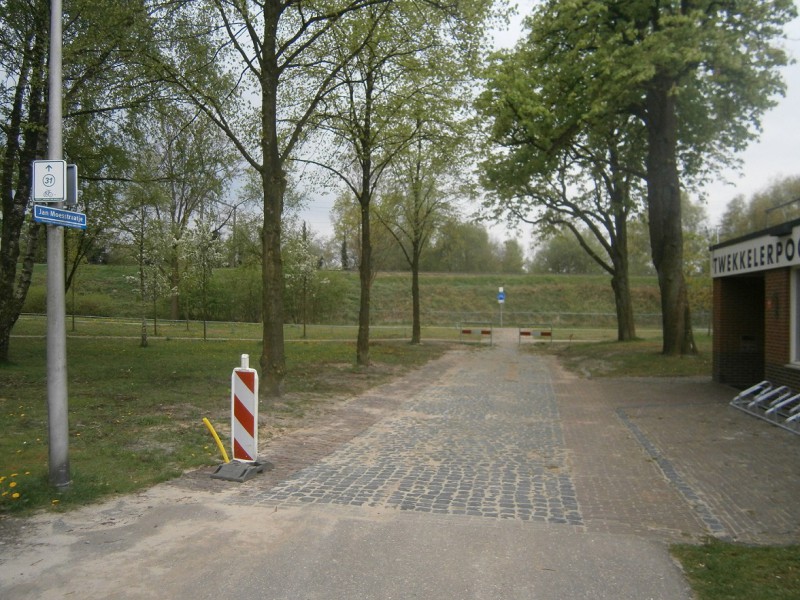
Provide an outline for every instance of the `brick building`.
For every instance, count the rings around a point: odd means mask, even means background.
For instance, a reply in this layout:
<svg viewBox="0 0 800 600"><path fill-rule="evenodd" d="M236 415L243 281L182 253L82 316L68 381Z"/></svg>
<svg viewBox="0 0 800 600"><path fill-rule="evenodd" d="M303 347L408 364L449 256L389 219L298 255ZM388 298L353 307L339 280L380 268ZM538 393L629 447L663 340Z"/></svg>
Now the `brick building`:
<svg viewBox="0 0 800 600"><path fill-rule="evenodd" d="M800 218L711 247L711 271L713 279L713 380L743 388L765 379L777 384L800 390Z"/></svg>

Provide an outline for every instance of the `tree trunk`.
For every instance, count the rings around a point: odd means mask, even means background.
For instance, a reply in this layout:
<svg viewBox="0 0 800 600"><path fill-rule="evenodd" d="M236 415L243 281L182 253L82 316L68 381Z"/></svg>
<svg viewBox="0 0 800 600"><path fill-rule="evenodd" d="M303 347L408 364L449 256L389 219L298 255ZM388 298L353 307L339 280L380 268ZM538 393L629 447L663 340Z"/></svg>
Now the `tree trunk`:
<svg viewBox="0 0 800 600"><path fill-rule="evenodd" d="M618 270L612 278L612 288L614 293L617 321L618 337L618 341L630 341L635 339L636 335L633 305L630 292L630 283L627 269L623 270Z"/></svg>
<svg viewBox="0 0 800 600"><path fill-rule="evenodd" d="M18 319L31 282L34 254L37 248L40 230L38 224L30 224L28 231L28 240L21 273L18 274L18 263L21 251L20 241L25 225L25 216L30 195L30 175L31 163L43 149L45 125L48 119L43 95L47 89L46 68L46 53L49 40L48 28L49 18L46 5L40 5L33 13L34 22L22 56L23 60L17 78L11 113L5 127L3 164L0 170L0 189L2 217L0 221L0 362L9 361L11 331ZM27 119L25 114L27 100Z"/></svg>
<svg viewBox="0 0 800 600"><path fill-rule="evenodd" d="M263 160L261 176L264 195L264 220L262 234L262 340L263 344L260 365L262 369L263 390L266 397L280 397L286 372L284 340L284 305L283 301L284 285L281 250L281 236L283 201L286 184L283 162L278 142L277 117L279 74L275 50L278 25L282 8L278 2L265 2L264 7L264 40L262 64L262 82L261 141Z"/></svg>
<svg viewBox="0 0 800 600"><path fill-rule="evenodd" d="M371 269L371 246L369 212L369 201L361 198L361 259L359 267L360 289L359 327L357 341L357 364L361 366L369 366L370 362L369 341L370 313ZM362 195L367 194L362 191Z"/></svg>
<svg viewBox="0 0 800 600"><path fill-rule="evenodd" d="M614 270L612 274L612 287L614 294L617 319L618 341L630 341L635 339L636 335L633 305L630 288L627 221L629 214L629 196L627 185L620 180L620 170L616 164L616 154L614 157L613 178L615 182L612 192L613 227L614 231L613 242L609 253Z"/></svg>
<svg viewBox="0 0 800 600"><path fill-rule="evenodd" d="M420 251L418 245L414 243L411 268L412 272L412 282L411 286L412 298L412 331L411 344L421 344L421 319L419 277L419 260Z"/></svg>
<svg viewBox="0 0 800 600"><path fill-rule="evenodd" d="M374 75L370 70L365 77L364 120L358 142L360 150L361 185L358 199L361 211L361 259L359 268L360 284L360 294L359 327L357 341L357 365L362 366L369 366L370 362L369 342L370 312L370 297L372 278L372 256L370 222L370 206L372 194L372 154L373 144L371 124L373 105Z"/></svg>
<svg viewBox="0 0 800 600"><path fill-rule="evenodd" d="M282 176L282 171L278 171L269 182L264 180L264 222L262 240L263 254L262 269L263 298L262 302L263 336L263 348L260 362L264 384L263 389L267 397L280 397L286 368L285 361L283 319L283 299L284 283L281 252L281 217L283 192L285 188L285 181Z"/></svg>
<svg viewBox="0 0 800 600"><path fill-rule="evenodd" d="M648 210L652 257L658 276L661 298L663 342L662 353L668 355L688 354L696 352L692 331L686 284L683 271L683 243L681 209L681 199L677 161L677 120L672 77L656 76L647 94L646 103L647 112L648 152L647 158Z"/></svg>
<svg viewBox="0 0 800 600"><path fill-rule="evenodd" d="M180 267L176 248L171 249L173 253L170 259L170 284L171 288L170 295L170 319L174 321L179 319L180 315L179 291L180 279Z"/></svg>

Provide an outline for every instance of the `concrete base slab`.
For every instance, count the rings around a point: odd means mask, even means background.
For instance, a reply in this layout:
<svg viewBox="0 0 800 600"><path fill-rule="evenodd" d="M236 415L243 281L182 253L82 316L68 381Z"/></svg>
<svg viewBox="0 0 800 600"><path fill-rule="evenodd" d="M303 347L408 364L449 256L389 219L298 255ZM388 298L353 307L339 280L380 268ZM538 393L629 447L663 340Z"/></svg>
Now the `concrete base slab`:
<svg viewBox="0 0 800 600"><path fill-rule="evenodd" d="M210 476L211 478L237 482L245 482L260 473L271 470L274 466L270 463L264 462L245 463L237 461L221 464Z"/></svg>

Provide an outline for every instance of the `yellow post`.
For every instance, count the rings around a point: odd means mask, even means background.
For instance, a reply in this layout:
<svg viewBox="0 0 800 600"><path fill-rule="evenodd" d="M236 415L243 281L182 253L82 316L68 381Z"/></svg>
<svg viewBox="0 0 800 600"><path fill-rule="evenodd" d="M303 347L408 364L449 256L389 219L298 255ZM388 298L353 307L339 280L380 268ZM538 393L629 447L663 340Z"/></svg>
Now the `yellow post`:
<svg viewBox="0 0 800 600"><path fill-rule="evenodd" d="M213 437L221 453L225 463L229 463L230 461L226 451L218 435L212 425L208 419L204 417L203 422Z"/></svg>

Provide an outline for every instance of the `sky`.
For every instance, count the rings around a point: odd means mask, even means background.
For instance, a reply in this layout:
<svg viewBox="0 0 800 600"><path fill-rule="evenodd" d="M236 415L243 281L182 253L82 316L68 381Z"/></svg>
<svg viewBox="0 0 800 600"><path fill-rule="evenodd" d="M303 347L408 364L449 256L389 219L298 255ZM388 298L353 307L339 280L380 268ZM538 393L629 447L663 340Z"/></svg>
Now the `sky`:
<svg viewBox="0 0 800 600"><path fill-rule="evenodd" d="M779 99L778 105L763 116L761 133L758 140L737 156L743 161L740 169L723 171L716 179L703 188L709 224L712 228L717 225L729 202L741 193L747 200L752 195L767 188L772 183L784 177L800 175L800 62L783 67L782 72L787 85L785 96ZM316 198L301 214L301 219L305 220L312 230L325 237L333 235L330 214L334 196ZM519 0L517 15L511 19L508 29L495 32L495 47L512 47L522 34L522 17L530 12L535 0ZM488 226L491 236L497 240L517 239L525 249L530 245L532 232L526 228L519 231L509 231L503 226ZM790 58L800 61L800 17L789 24L786 29L785 47Z"/></svg>
<svg viewBox="0 0 800 600"><path fill-rule="evenodd" d="M737 156L743 160L743 169L736 171L726 171L721 178L706 187L707 203L706 207L710 222L717 225L727 205L735 196L742 194L747 200L752 195L769 187L771 183L784 177L800 175L800 108L800 63L786 66L782 71L787 86L786 93L777 106L763 116L762 123L762 132L758 141L752 144L742 153ZM800 18L787 25L785 46L790 57L800 62Z"/></svg>

